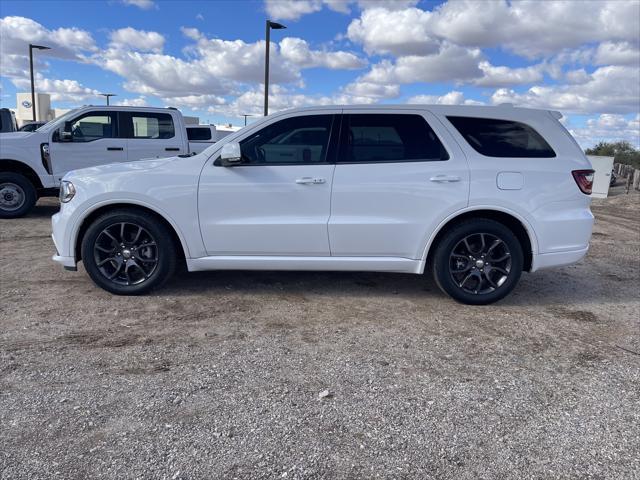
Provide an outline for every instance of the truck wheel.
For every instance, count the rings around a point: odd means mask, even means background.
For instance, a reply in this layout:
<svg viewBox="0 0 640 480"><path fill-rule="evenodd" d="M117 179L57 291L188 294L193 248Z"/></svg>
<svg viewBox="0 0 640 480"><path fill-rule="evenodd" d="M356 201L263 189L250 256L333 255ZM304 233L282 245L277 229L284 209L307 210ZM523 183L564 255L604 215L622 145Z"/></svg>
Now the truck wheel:
<svg viewBox="0 0 640 480"><path fill-rule="evenodd" d="M460 223L444 234L436 247L432 265L434 278L441 290L459 302L474 305L486 305L502 299L514 289L521 275L524 258L522 248L517 238L509 228L498 222L487 219L475 219Z"/></svg>
<svg viewBox="0 0 640 480"><path fill-rule="evenodd" d="M10 172L0 172L0 218L16 218L24 216L32 209L37 200L37 193L33 184L22 174Z"/></svg>
<svg viewBox="0 0 640 480"><path fill-rule="evenodd" d="M94 221L89 227L82 241L81 252L85 269L93 281L100 287L112 293L120 295L138 295L159 287L173 274L177 263L176 248L171 233L163 223L144 213L134 209L120 209L106 213Z"/></svg>

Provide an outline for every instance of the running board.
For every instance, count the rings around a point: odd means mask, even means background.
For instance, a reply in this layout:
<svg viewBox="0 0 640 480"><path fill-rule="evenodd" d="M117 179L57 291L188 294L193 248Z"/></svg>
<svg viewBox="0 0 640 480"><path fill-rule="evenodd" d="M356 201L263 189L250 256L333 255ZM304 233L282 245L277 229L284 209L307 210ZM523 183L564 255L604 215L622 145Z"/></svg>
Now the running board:
<svg viewBox="0 0 640 480"><path fill-rule="evenodd" d="M188 271L224 270L282 270L305 271L368 271L422 274L421 261L417 260L398 257L329 257L279 256L212 256L186 260Z"/></svg>

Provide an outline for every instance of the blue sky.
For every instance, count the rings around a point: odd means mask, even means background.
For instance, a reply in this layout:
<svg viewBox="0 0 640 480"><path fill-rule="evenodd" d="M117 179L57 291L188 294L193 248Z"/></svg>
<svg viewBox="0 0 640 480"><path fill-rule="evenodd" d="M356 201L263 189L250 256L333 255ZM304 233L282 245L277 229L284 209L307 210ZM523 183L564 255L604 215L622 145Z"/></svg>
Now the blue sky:
<svg viewBox="0 0 640 480"><path fill-rule="evenodd" d="M0 69L2 106L15 108L15 92L29 90L27 51L28 42L51 45L52 51L37 53L37 90L51 93L56 107L65 108L104 101L97 92L117 93L114 101L137 105L174 106L205 121L241 123L241 113L260 115L263 91L264 24L267 17L285 24L289 28L272 32L272 111L294 106L335 103L505 103L563 111L565 123L584 147L601 140L627 139L638 146L640 123L640 4L637 0L514 2L499 1L325 0L185 1L125 0L93 1L0 1Z"/></svg>

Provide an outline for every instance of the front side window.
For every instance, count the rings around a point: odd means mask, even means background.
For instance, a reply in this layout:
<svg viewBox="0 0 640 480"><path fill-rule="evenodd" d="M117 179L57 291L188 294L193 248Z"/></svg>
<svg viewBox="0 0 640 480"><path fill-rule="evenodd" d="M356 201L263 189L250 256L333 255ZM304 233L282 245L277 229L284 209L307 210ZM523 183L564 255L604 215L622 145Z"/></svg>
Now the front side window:
<svg viewBox="0 0 640 480"><path fill-rule="evenodd" d="M439 139L423 117L415 114L350 114L344 116L342 148L339 161L343 163L400 162L409 161L429 161L448 160L449 156Z"/></svg>
<svg viewBox="0 0 640 480"><path fill-rule="evenodd" d="M105 138L115 138L114 117L110 112L93 112L84 116L75 119L71 121L66 125L65 130L71 133L73 142L89 142Z"/></svg>
<svg viewBox="0 0 640 480"><path fill-rule="evenodd" d="M333 115L312 115L285 119L267 126L240 142L243 164L296 164L321 163L326 162L329 141L333 119Z"/></svg>
<svg viewBox="0 0 640 480"><path fill-rule="evenodd" d="M170 114L158 113L132 113L131 116L132 127L131 138L142 139L169 139L175 137L175 130L172 116Z"/></svg>
<svg viewBox="0 0 640 480"><path fill-rule="evenodd" d="M514 121L471 117L448 116L447 118L465 139L475 150L483 155L491 157L540 158L549 158L557 156L553 150L540 134L531 127L523 123Z"/></svg>

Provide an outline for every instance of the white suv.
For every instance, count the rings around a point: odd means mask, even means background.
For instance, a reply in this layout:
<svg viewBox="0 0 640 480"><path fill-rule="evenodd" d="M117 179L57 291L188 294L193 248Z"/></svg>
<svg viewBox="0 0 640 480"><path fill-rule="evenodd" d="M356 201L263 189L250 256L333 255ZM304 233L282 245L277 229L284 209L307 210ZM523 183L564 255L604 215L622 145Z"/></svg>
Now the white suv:
<svg viewBox="0 0 640 480"><path fill-rule="evenodd" d="M94 283L115 294L140 294L164 283L182 261L190 271L236 269L366 271L416 273L432 272L441 289L460 302L483 305L501 299L513 289L523 272L578 262L587 252L593 221L589 206L593 171L581 149L559 122L560 113L509 107L405 106L342 106L291 110L264 118L195 155L96 167L72 172L64 178L61 193L62 209L52 220L57 262L74 271L80 259Z"/></svg>

